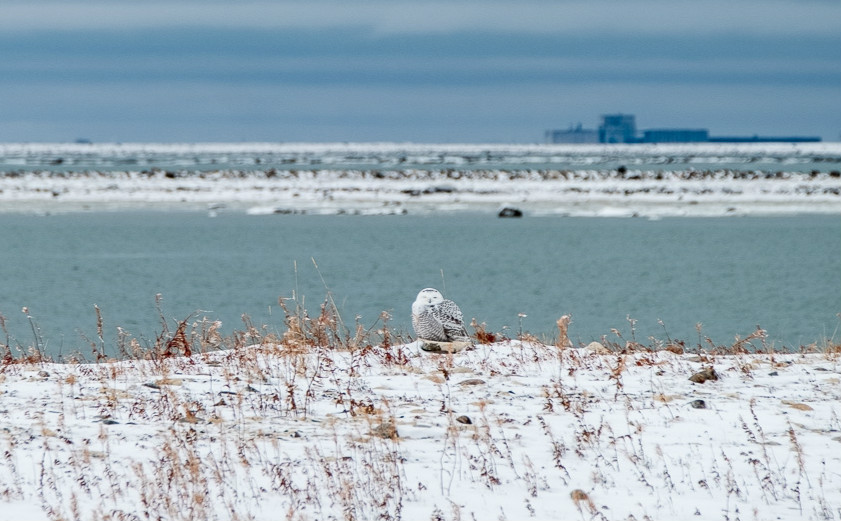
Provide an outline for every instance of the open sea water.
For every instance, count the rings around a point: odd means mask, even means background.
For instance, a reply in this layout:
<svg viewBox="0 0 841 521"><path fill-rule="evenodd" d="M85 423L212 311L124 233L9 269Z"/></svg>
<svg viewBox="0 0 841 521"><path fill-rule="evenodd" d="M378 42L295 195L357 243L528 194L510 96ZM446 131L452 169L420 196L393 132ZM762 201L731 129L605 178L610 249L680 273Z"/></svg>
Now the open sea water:
<svg viewBox="0 0 841 521"><path fill-rule="evenodd" d="M379 216L254 215L232 213L148 212L83 213L48 216L0 214L0 313L5 317L6 339L14 346L39 345L52 356L65 356L77 351L87 355L97 334L94 304L102 310L108 354L114 354L117 325L150 344L161 329L155 294L162 295L161 310L170 327L190 315L222 321L225 334L243 328L242 314L269 331L284 332L284 317L277 298L294 296L315 316L329 290L346 324L378 328L381 311L392 315L388 326L406 339L411 333L410 306L420 288L435 287L459 304L468 322L474 318L492 331L516 337L522 330L550 341L557 336L556 319L571 314L570 336L575 343L616 337L613 327L626 339L680 339L695 347L703 337L727 346L761 326L774 347L795 349L813 342L841 339L841 216L636 219L541 217L506 219L474 214Z"/></svg>

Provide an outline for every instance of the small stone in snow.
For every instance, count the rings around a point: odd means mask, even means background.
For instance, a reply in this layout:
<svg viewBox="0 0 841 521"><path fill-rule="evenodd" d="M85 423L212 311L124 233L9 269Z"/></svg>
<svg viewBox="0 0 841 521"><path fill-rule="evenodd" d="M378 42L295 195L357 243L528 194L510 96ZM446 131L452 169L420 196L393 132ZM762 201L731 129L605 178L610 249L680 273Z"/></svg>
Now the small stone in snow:
<svg viewBox="0 0 841 521"><path fill-rule="evenodd" d="M689 380L693 382L702 384L709 380L718 380L718 376L713 367L709 367L701 371L692 375Z"/></svg>
<svg viewBox="0 0 841 521"><path fill-rule="evenodd" d="M456 418L457 422L468 425L472 424L472 420L467 416L466 415L462 415Z"/></svg>
<svg viewBox="0 0 841 521"><path fill-rule="evenodd" d="M575 489L569 494L576 507L581 511L583 506L588 508L591 512L595 512L595 506L590 498L587 493L580 489Z"/></svg>
<svg viewBox="0 0 841 521"><path fill-rule="evenodd" d="M372 434L386 439L395 439L399 437L397 430L394 424L390 421L386 421L378 425L372 429Z"/></svg>
<svg viewBox="0 0 841 521"><path fill-rule="evenodd" d="M50 376L49 372L45 371L46 370L42 370L37 373L39 377L46 378L47 378Z"/></svg>
<svg viewBox="0 0 841 521"><path fill-rule="evenodd" d="M593 341L587 345L584 349L593 353L596 354L602 355L611 353L612 352L599 342Z"/></svg>
<svg viewBox="0 0 841 521"><path fill-rule="evenodd" d="M804 411L810 411L814 410L812 407L804 403L795 402L787 400L782 400L782 403L796 409Z"/></svg>
<svg viewBox="0 0 841 521"><path fill-rule="evenodd" d="M707 407L705 401L701 399L697 399L690 402L690 406L693 408L698 409L706 409Z"/></svg>

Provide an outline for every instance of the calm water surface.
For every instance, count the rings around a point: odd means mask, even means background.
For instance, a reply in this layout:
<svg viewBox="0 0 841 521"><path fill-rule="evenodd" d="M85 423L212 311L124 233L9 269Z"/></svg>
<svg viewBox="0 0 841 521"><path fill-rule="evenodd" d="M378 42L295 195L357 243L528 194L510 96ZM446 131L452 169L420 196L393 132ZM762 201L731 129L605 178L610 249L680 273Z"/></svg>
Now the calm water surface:
<svg viewBox="0 0 841 521"><path fill-rule="evenodd" d="M837 314L841 311L841 217L819 216L743 218L679 218L658 220L543 217L506 220L483 215L408 216L253 216L232 213L211 217L201 213L77 213L57 216L0 215L0 264L2 271L0 306L12 344L31 345L35 334L21 308L27 306L51 355L90 350L82 335L96 337L95 303L102 310L107 337L113 341L117 325L144 339L153 339L160 328L154 295L161 293L163 313L171 323L194 312L223 322L226 333L242 327L242 313L273 330L283 330L283 317L277 305L277 297L299 296L313 315L330 288L347 324L358 318L365 327L375 324L382 310L392 314L391 326L399 332L410 333L409 307L418 290L432 285L460 304L466 318L486 322L490 330L525 331L549 338L556 334L555 321L564 313L574 317L570 331L574 341L589 342L617 330L630 337L629 317L636 319L637 339L676 337L697 344L696 323L715 343L728 344L761 324L777 347L799 345L841 336Z"/></svg>

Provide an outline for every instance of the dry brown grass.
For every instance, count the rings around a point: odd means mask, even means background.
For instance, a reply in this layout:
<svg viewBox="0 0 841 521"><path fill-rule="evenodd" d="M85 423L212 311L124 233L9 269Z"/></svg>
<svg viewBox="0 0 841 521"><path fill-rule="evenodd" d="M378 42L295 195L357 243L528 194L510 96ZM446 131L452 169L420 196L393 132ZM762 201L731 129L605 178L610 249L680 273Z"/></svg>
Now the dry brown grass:
<svg viewBox="0 0 841 521"><path fill-rule="evenodd" d="M538 464L516 450L509 426L515 421L484 398L475 401L469 417L457 413L460 373L467 365L452 354L435 355L424 363L390 330L386 313L371 327L345 325L328 295L312 317L296 300L281 299L285 330L277 336L243 316L243 329L223 338L217 322L190 315L170 329L165 320L150 346L118 329L116 349L122 360L107 360L100 310L97 314L97 338L91 344L95 363L70 364L58 383L60 407L54 420L36 409L29 418L38 430L27 439L21 431L7 435L4 442L0 496L8 501L27 497L25 470L18 466L16 456L25 444L38 443L37 500L49 519L251 519L261 498L283 498L275 517L291 520L328 519L337 511L346 519L402 519L407 505L432 488L448 497L456 481L466 479L483 489L497 490L511 480L522 486L524 507L531 513L550 486L577 486L582 474L573 467L580 460L592 463L588 479L599 486L612 483L614 474L630 465L641 489L674 491L677 468L660 452L645 449L640 441L648 426L641 419L650 405L630 400L626 384L629 372L645 369L655 372L665 363L660 353L683 356L686 343L676 340L637 342L631 318L631 340L602 338L607 356L569 347L567 315L558 321L559 339L552 345L539 343L525 331L511 345L510 356L502 361L481 353L499 337L474 322L476 349L467 353L472 369L487 378L512 377L536 367L553 375L539 397L543 408L526 421L539 425L543 452L551 456L548 465ZM370 392L365 378L375 369L386 374L413 374L424 369L440 395L433 400L444 423L437 481L408 482L401 427L394 402ZM740 422L743 435L757 448L750 461L765 502L774 502L808 486L807 462L798 433L790 423L786 435L795 457L797 476L791 477L767 448L769 439L753 402ZM765 332L759 329L728 346L696 347L693 354L705 365L727 357L731 368L747 379L754 369L750 354L762 351L773 365L775 350L766 343ZM744 476L737 478L726 453L712 455L715 474L697 478L694 486L727 490L732 497L740 497ZM112 425L134 424L155 433L156 445L139 443L136 451L148 455L121 466L121 438L112 432ZM36 335L33 345L16 356L6 342L0 376L17 374L46 361ZM630 434L617 433L609 421L591 414L594 404L608 400L626 412ZM583 519L605 518L591 493L576 487L569 496ZM576 378L585 373L602 375L604 384L597 395L577 387ZM461 507L455 503L434 508L434 519L460 519ZM289 456L286 445L298 443L317 428L320 439ZM670 411L672 406L667 389L652 389L651 400ZM828 360L838 360L841 347L829 341L823 351ZM144 379L141 386L126 385L130 375ZM69 427L83 417L93 428ZM335 413L324 414L324 403L334 406ZM564 418L564 431L550 418ZM79 382L95 380L95 391Z"/></svg>

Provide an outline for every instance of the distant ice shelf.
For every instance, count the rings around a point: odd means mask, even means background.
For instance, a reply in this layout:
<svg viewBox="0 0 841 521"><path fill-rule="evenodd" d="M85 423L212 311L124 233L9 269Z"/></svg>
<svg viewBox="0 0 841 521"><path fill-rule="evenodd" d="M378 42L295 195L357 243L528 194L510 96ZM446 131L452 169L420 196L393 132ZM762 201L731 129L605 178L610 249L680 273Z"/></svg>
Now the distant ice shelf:
<svg viewBox="0 0 841 521"><path fill-rule="evenodd" d="M243 144L123 144L0 144L0 211L34 213L134 209L234 210L255 213L315 213L390 214L470 211L496 213L501 204L515 207L528 215L637 216L841 213L841 143L790 144L610 145L435 145L413 144Z"/></svg>

